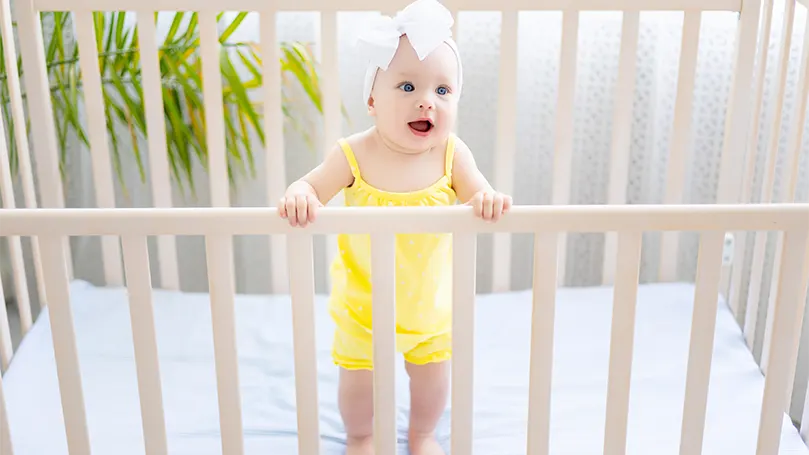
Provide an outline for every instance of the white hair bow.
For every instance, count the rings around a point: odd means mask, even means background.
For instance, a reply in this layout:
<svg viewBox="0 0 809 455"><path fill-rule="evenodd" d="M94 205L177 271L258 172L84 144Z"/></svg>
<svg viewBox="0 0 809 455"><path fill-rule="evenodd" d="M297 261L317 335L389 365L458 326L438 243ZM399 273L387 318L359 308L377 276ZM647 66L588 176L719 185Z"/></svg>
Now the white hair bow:
<svg viewBox="0 0 809 455"><path fill-rule="evenodd" d="M387 70L397 50L400 36L406 35L421 61L442 44L446 42L455 52L459 67L459 86L460 84L460 60L457 47L452 39L452 28L454 21L451 13L437 0L416 0L393 17L385 16L377 16L358 37L356 44L360 52L367 58L369 66L365 81L364 100L368 100L377 69Z"/></svg>

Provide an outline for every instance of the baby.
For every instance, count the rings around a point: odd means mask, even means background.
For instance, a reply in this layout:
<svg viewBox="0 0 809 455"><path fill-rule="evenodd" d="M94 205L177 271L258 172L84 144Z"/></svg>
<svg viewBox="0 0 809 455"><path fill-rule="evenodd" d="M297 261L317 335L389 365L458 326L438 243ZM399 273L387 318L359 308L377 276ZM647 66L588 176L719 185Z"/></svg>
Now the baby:
<svg viewBox="0 0 809 455"><path fill-rule="evenodd" d="M513 205L510 197L494 190L479 171L469 147L450 131L457 117L462 81L462 68L457 48L451 37L452 15L435 0L417 0L392 18L384 17L360 37L359 44L370 60L363 98L376 125L339 141L320 165L289 186L277 209L294 226L304 226L315 221L318 209L343 190L347 206L449 206L458 202L471 205L476 216L495 222ZM452 269L451 234L422 234L396 236L396 350L403 353L410 382L410 406L409 444L412 455L444 455L435 437L435 427L447 404L451 350ZM333 360L340 368L338 403L347 434L347 455L373 454L373 370L370 240L368 235L338 235L339 254L332 267L332 289L328 308L336 326L333 344Z"/></svg>

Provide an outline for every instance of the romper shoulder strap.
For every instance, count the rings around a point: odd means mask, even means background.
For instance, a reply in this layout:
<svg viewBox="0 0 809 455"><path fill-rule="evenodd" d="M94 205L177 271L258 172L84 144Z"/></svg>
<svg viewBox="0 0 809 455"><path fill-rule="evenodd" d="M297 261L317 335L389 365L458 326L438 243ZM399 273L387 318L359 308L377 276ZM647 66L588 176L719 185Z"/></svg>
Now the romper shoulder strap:
<svg viewBox="0 0 809 455"><path fill-rule="evenodd" d="M353 151L348 143L344 137L338 140L339 144L351 169L352 174L354 177L356 179L360 178L360 174L358 165Z"/></svg>
<svg viewBox="0 0 809 455"><path fill-rule="evenodd" d="M455 147L456 138L454 134L450 133L448 137L447 146L445 153L445 174L451 178L454 159Z"/></svg>

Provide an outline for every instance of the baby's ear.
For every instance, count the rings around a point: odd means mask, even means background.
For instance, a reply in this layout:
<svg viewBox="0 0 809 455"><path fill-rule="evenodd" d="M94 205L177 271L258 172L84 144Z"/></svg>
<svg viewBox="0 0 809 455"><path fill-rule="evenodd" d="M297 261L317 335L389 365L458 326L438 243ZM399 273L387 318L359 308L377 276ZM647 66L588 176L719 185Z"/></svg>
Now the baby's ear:
<svg viewBox="0 0 809 455"><path fill-rule="evenodd" d="M371 116L375 116L375 109L373 96L369 96L367 103L368 114Z"/></svg>

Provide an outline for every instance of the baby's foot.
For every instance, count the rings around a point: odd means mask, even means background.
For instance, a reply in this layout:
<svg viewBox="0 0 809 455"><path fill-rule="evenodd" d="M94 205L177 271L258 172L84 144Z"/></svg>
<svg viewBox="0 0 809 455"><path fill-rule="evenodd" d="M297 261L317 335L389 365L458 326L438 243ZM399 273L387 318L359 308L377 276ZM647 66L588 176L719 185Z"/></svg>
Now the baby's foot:
<svg viewBox="0 0 809 455"><path fill-rule="evenodd" d="M436 440L434 435L430 434L431 435L410 435L409 442L410 451L411 455L445 455L444 451Z"/></svg>
<svg viewBox="0 0 809 455"><path fill-rule="evenodd" d="M347 442L347 446L346 455L374 455L374 450L373 437L368 437L364 438L349 438Z"/></svg>

